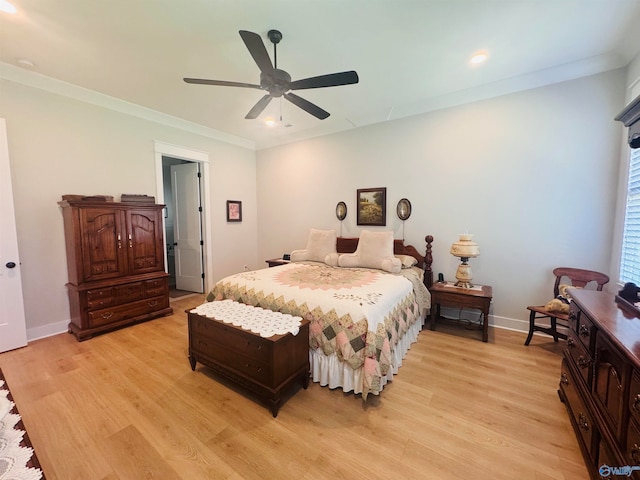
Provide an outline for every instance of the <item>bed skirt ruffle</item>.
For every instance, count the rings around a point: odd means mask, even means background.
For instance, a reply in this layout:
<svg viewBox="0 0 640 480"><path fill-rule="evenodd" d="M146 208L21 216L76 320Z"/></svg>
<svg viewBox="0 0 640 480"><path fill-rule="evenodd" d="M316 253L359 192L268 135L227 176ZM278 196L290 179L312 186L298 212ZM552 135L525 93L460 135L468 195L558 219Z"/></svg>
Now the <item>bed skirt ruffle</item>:
<svg viewBox="0 0 640 480"><path fill-rule="evenodd" d="M336 353L327 356L320 348L309 352L312 382L319 383L322 387L327 386L331 389L340 388L345 392L352 392L356 394L362 394L363 372L362 367L355 370L345 362L341 362L337 357ZM398 342L392 353L393 357L393 364L387 375L381 378L382 387L393 379L393 375L397 373L412 344L416 342L424 324L424 318L422 317L412 325ZM378 395L381 391L370 391L369 393Z"/></svg>

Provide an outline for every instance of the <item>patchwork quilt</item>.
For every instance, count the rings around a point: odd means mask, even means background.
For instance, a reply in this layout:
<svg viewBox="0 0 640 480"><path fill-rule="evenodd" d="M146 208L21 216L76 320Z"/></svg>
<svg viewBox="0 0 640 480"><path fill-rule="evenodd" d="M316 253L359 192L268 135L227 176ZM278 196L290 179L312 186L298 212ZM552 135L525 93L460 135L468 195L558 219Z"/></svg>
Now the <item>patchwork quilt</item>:
<svg viewBox="0 0 640 480"><path fill-rule="evenodd" d="M408 328L418 321L423 310L429 307L429 294L413 269L403 270L402 274L392 274L372 269L331 267L322 263L310 262L296 262L276 267L236 274L225 278L217 283L207 297L207 301L227 299L305 318L310 321L310 349L320 349L326 355L336 354L339 360L347 363L352 369L363 369L363 399L370 393L379 394L383 387L381 379L388 374L393 364L393 350ZM424 289L417 297L413 288Z"/></svg>

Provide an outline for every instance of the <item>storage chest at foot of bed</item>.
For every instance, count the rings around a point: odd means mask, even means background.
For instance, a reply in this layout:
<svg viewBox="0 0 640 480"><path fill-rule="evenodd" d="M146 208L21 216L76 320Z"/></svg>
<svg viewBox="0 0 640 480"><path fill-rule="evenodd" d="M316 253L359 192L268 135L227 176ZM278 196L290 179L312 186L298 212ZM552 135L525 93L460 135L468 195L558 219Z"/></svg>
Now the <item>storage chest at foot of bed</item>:
<svg viewBox="0 0 640 480"><path fill-rule="evenodd" d="M273 416L276 417L279 409L283 402L283 393L299 380L306 390L309 382L309 320L303 320L297 335L287 334L265 338L246 330L218 320L188 312L189 348L189 361L193 371L197 362L204 364L223 376L253 393L263 402L270 406Z"/></svg>

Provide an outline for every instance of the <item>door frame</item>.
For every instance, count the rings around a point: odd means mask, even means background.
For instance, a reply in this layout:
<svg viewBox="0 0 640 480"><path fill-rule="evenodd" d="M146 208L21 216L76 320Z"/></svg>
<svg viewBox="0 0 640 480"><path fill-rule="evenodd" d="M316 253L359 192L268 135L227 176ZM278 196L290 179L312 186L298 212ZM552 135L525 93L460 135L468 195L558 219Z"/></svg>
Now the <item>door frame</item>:
<svg viewBox="0 0 640 480"><path fill-rule="evenodd" d="M163 180L162 157L165 156L176 158L188 161L200 163L202 178L202 189L203 211L201 217L204 239L203 259L205 276L204 283L204 289L205 293L210 289L209 285L213 278L213 262L207 260L212 258L212 230L211 221L208 221L206 212L211 212L211 205L210 186L209 176L210 170L209 153L185 147L154 141L154 146L156 170L156 193L158 203L165 203L164 195ZM166 236L164 236L164 251L165 271L168 272L166 240ZM163 232L166 227L163 220Z"/></svg>

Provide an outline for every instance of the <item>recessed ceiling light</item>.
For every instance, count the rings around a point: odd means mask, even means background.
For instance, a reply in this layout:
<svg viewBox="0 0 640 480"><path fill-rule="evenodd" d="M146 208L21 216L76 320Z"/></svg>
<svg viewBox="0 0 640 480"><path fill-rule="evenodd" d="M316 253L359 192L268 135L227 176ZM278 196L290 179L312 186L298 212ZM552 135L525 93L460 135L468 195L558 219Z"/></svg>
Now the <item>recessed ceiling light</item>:
<svg viewBox="0 0 640 480"><path fill-rule="evenodd" d="M6 0L0 0L0 11L7 13L15 14L17 11L16 7L13 4Z"/></svg>
<svg viewBox="0 0 640 480"><path fill-rule="evenodd" d="M483 51L475 53L472 57L471 56L470 63L475 64L480 64L484 63L487 59L489 55L485 52Z"/></svg>
<svg viewBox="0 0 640 480"><path fill-rule="evenodd" d="M274 119L269 117L270 118L266 118L264 122L267 126L272 127L273 127L276 125L276 121Z"/></svg>

